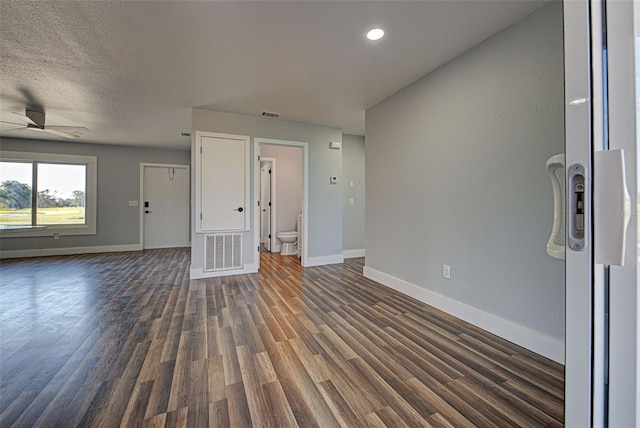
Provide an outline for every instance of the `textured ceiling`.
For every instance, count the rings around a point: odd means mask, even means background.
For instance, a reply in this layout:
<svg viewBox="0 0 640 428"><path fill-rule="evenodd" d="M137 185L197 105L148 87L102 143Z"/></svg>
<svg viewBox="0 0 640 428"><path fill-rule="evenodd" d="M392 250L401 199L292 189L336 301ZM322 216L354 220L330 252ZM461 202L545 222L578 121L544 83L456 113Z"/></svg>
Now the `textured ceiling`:
<svg viewBox="0 0 640 428"><path fill-rule="evenodd" d="M425 74L543 6L548 1L489 0L401 2L393 1L266 1L192 2L100 1L1 1L0 6L0 119L14 121L12 111L22 112L31 105L44 107L48 125L82 125L91 129L79 141L163 147L188 148L190 139L179 135L191 128L191 107L259 116L263 110L279 112L282 119L342 128L345 133L364 134L364 111ZM11 126L0 127L0 136L57 139L57 137L31 131L6 132ZM372 44L363 37L366 31L377 24L386 30L386 38Z"/></svg>

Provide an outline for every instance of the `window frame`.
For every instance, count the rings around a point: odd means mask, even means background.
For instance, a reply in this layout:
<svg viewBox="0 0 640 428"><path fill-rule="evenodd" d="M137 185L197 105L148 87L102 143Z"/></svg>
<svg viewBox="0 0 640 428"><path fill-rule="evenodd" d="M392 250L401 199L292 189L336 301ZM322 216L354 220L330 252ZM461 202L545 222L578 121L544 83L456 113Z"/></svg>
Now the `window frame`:
<svg viewBox="0 0 640 428"><path fill-rule="evenodd" d="M97 156L70 155L42 153L7 151L0 151L0 162L22 162L31 163L33 169L35 163L63 164L72 165L82 165L86 166L85 201L85 224L37 225L32 224L28 226L19 226L5 229L0 225L0 238L7 237L32 237L76 235L95 235L97 228ZM38 188L32 188L32 193L37 194ZM37 212L37 206L31 208Z"/></svg>

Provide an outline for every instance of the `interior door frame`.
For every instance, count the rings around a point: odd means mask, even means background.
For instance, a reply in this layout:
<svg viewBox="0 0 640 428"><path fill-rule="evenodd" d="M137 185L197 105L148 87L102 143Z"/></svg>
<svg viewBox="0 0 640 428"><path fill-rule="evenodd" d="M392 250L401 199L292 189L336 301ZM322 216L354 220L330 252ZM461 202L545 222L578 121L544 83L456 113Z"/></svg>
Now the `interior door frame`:
<svg viewBox="0 0 640 428"><path fill-rule="evenodd" d="M190 165L172 164L148 163L140 163L140 177L139 200L138 206L139 210L139 225L140 231L139 246L142 251L144 248L144 237L145 233L144 214L144 172L146 167L169 168L184 169L186 170L187 180L185 191L187 195L190 195ZM187 214L186 231L187 241L186 243L189 247L191 242L190 237L190 224L191 220L190 203L190 196L187 199Z"/></svg>
<svg viewBox="0 0 640 428"><path fill-rule="evenodd" d="M259 197L260 152L259 148L261 144L297 147L302 149L302 201L303 229L302 233L303 245L301 263L303 267L308 266L309 231L308 212L309 188L309 151L307 142L283 140L255 137L253 142L254 182L254 194L253 207L257 209ZM253 240L255 255L257 269L260 269L260 259L259 248L260 238L259 215L254 215L254 236Z"/></svg>
<svg viewBox="0 0 640 428"><path fill-rule="evenodd" d="M271 196L270 223L270 230L271 234L270 243L270 252L272 252L275 247L276 242L277 208L276 199L277 201L276 170L276 158L261 157L259 163L266 161L271 162L272 171L270 175ZM262 198L259 196L260 200ZM260 205L260 210L262 207Z"/></svg>

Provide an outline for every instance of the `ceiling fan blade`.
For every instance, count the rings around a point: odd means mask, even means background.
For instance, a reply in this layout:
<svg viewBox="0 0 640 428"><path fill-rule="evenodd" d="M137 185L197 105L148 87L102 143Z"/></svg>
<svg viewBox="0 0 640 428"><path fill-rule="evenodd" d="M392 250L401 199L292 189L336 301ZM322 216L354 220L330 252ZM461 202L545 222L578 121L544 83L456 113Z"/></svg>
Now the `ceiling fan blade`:
<svg viewBox="0 0 640 428"><path fill-rule="evenodd" d="M25 115L20 113L15 112L11 112L14 114L18 116L25 122L28 124L35 126L38 126L32 119Z"/></svg>
<svg viewBox="0 0 640 428"><path fill-rule="evenodd" d="M23 125L25 124L21 123L6 121L0 120L0 123L3 123L15 125Z"/></svg>
<svg viewBox="0 0 640 428"><path fill-rule="evenodd" d="M61 131L54 129L46 128L42 130L42 131L55 135L66 138L73 139L79 138L81 136L70 133L62 131Z"/></svg>
<svg viewBox="0 0 640 428"><path fill-rule="evenodd" d="M10 132L14 131L27 129L27 127L25 126L22 127L9 129L8 130L4 130L1 132L7 133L5 132Z"/></svg>
<svg viewBox="0 0 640 428"><path fill-rule="evenodd" d="M46 128L44 129L54 129L63 131L67 132L78 133L82 133L89 132L89 129L85 127L77 126L68 126L52 125L48 125L44 127Z"/></svg>

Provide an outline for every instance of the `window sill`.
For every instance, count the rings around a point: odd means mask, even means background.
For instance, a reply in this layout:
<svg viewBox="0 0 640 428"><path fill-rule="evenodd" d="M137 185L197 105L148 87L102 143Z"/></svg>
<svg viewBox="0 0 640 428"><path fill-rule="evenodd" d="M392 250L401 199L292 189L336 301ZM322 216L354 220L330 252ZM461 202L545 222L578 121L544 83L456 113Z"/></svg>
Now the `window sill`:
<svg viewBox="0 0 640 428"><path fill-rule="evenodd" d="M49 237L62 236L85 235L96 235L96 229L97 228L85 225L62 225L58 226L54 225L48 226L0 226L0 238L34 237Z"/></svg>
<svg viewBox="0 0 640 428"><path fill-rule="evenodd" d="M18 232L23 231L46 230L48 226L42 226L20 225L12 225L14 226L4 225L5 226L0 225L0 232L5 233Z"/></svg>

